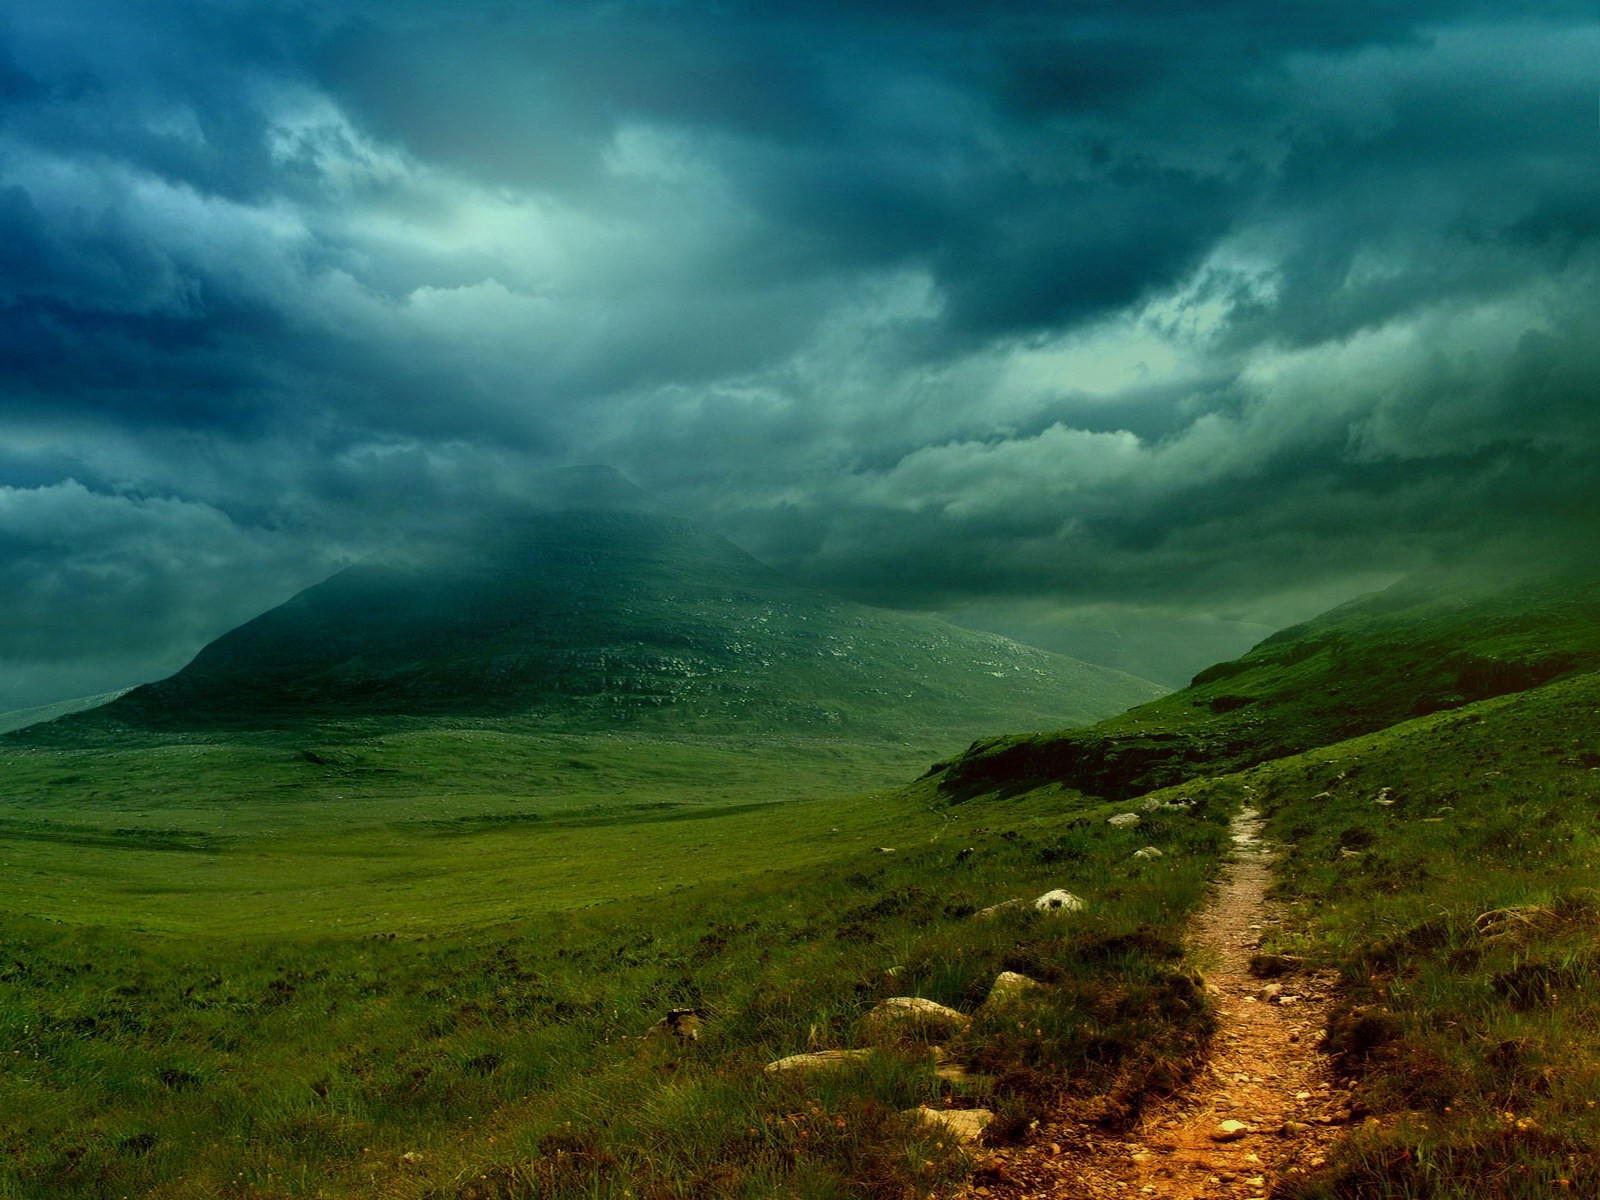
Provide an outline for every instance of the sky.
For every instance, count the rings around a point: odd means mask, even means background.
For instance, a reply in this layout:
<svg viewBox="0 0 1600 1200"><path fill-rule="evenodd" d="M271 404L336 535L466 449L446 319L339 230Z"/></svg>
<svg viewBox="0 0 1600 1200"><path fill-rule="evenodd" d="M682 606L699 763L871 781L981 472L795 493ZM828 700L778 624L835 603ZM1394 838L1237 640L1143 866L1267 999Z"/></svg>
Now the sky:
<svg viewBox="0 0 1600 1200"><path fill-rule="evenodd" d="M459 515L517 501L546 468L601 462L798 578L871 603L945 613L1070 647L1123 633L1146 650L1243 640L1482 542L1591 544L1600 503L1600 17L1592 3L936 0L631 2L14 0L0 10L0 708L48 701L160 677L216 635L353 560L448 533Z"/></svg>

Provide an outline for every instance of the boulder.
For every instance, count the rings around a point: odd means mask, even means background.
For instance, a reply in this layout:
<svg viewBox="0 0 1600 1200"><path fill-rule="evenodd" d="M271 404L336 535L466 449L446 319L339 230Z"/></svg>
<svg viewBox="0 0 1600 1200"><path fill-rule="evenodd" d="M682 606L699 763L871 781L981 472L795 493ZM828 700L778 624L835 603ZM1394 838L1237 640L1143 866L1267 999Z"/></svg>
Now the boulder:
<svg viewBox="0 0 1600 1200"><path fill-rule="evenodd" d="M1006 971L997 975L984 1002L984 1007L991 1008L1007 1005L1019 1000L1029 992L1043 988L1044 984L1018 972Z"/></svg>
<svg viewBox="0 0 1600 1200"><path fill-rule="evenodd" d="M768 1073L809 1072L831 1070L862 1062L871 1056L872 1051L868 1049L852 1050L831 1050L791 1055L768 1064L763 1068Z"/></svg>
<svg viewBox="0 0 1600 1200"><path fill-rule="evenodd" d="M964 1030L970 1022L970 1018L958 1011L924 998L902 996L885 999L862 1018L858 1026L858 1035L862 1040L878 1045L908 1042L931 1044Z"/></svg>
<svg viewBox="0 0 1600 1200"><path fill-rule="evenodd" d="M1082 899L1067 891L1060 889L1054 889L1032 900L1032 907L1038 911L1056 914L1063 914L1081 911L1085 908L1085 903Z"/></svg>
<svg viewBox="0 0 1600 1200"><path fill-rule="evenodd" d="M1108 818L1107 823L1118 828L1130 828L1140 823L1141 817L1135 812L1123 812Z"/></svg>
<svg viewBox="0 0 1600 1200"><path fill-rule="evenodd" d="M956 1141L965 1146L976 1144L987 1127L994 1119L994 1114L987 1109L936 1109L924 1106L904 1111L903 1115L936 1132L952 1135Z"/></svg>
<svg viewBox="0 0 1600 1200"><path fill-rule="evenodd" d="M1133 857L1140 859L1156 859L1164 856L1162 851L1158 848L1153 846L1147 846L1135 852Z"/></svg>

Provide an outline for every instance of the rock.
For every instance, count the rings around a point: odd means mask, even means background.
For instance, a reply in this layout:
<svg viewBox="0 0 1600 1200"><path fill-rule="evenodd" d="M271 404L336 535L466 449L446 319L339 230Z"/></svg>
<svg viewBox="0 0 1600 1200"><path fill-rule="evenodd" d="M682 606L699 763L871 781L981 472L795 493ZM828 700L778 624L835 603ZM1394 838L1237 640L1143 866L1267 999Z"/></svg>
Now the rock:
<svg viewBox="0 0 1600 1200"><path fill-rule="evenodd" d="M1023 997L1027 992L1043 988L1042 983L1018 972L1006 971L997 975L984 1002L984 1007L989 1008L997 1007L1013 1003Z"/></svg>
<svg viewBox="0 0 1600 1200"><path fill-rule="evenodd" d="M934 1131L952 1134L963 1145L974 1145L995 1116L987 1109L934 1109L923 1105L901 1114Z"/></svg>
<svg viewBox="0 0 1600 1200"><path fill-rule="evenodd" d="M858 1026L858 1034L862 1040L875 1044L892 1044L898 1042L916 1042L930 1044L962 1031L970 1024L970 1018L958 1011L924 998L901 996L884 1000L862 1018Z"/></svg>
<svg viewBox="0 0 1600 1200"><path fill-rule="evenodd" d="M875 849L875 853L884 854L891 854L896 852L895 848L880 846Z"/></svg>
<svg viewBox="0 0 1600 1200"><path fill-rule="evenodd" d="M869 1049L852 1050L831 1050L791 1055L768 1064L763 1068L768 1073L807 1072L837 1069L852 1064L862 1063L874 1053Z"/></svg>
<svg viewBox="0 0 1600 1200"><path fill-rule="evenodd" d="M1021 898L1013 898L982 909L973 914L974 919L991 919L1008 910L1024 908L1028 902Z"/></svg>
<svg viewBox="0 0 1600 1200"><path fill-rule="evenodd" d="M1133 857L1139 859L1154 859L1164 857L1163 851L1156 847L1152 846L1146 846L1135 852Z"/></svg>
<svg viewBox="0 0 1600 1200"><path fill-rule="evenodd" d="M1250 1127L1243 1122L1229 1119L1219 1123L1210 1135L1212 1140L1218 1142L1231 1142L1239 1140L1251 1133Z"/></svg>
<svg viewBox="0 0 1600 1200"><path fill-rule="evenodd" d="M1107 823L1117 828L1130 828L1140 823L1141 817L1135 812L1126 812L1117 814L1109 818Z"/></svg>
<svg viewBox="0 0 1600 1200"><path fill-rule="evenodd" d="M1383 787L1373 798L1372 803L1382 806L1391 806L1396 803L1392 793L1393 789L1389 787Z"/></svg>
<svg viewBox="0 0 1600 1200"><path fill-rule="evenodd" d="M701 1013L694 1009L673 1009L646 1031L645 1038L675 1037L682 1041L691 1042L697 1041Z"/></svg>
<svg viewBox="0 0 1600 1200"><path fill-rule="evenodd" d="M1032 900L1032 907L1039 911L1062 914L1082 911L1085 907L1085 903L1082 899L1067 891L1060 889L1054 889Z"/></svg>
<svg viewBox="0 0 1600 1200"><path fill-rule="evenodd" d="M1258 978L1274 978L1295 972L1301 968L1303 960L1295 956L1271 953L1260 953L1252 956L1249 963L1249 973Z"/></svg>
<svg viewBox="0 0 1600 1200"><path fill-rule="evenodd" d="M1303 1122L1295 1120L1289 1120L1284 1122L1280 1129L1280 1135L1287 1137L1302 1136L1311 1131L1311 1126Z"/></svg>
<svg viewBox="0 0 1600 1200"><path fill-rule="evenodd" d="M1274 1004L1280 1000L1283 992L1282 985L1277 983L1269 983L1259 990L1257 994L1258 999Z"/></svg>

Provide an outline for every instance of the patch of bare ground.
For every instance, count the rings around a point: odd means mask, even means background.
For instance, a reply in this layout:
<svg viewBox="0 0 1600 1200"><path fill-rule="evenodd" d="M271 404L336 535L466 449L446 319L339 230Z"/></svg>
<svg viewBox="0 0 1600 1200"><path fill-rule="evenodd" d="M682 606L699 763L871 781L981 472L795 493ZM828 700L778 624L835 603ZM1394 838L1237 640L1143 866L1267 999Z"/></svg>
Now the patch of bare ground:
<svg viewBox="0 0 1600 1200"><path fill-rule="evenodd" d="M1232 820L1234 850L1216 890L1191 927L1190 941L1216 1008L1218 1028L1205 1064L1182 1092L1149 1107L1133 1131L1117 1135L1067 1112L1043 1124L1029 1145L997 1151L961 1193L966 1198L1084 1200L1147 1195L1169 1200L1267 1197L1276 1183L1316 1167L1351 1116L1349 1102L1317 1049L1334 989L1331 977L1300 971L1292 960L1256 960L1263 934L1281 915L1267 898L1272 852L1261 842L1259 814L1247 808Z"/></svg>

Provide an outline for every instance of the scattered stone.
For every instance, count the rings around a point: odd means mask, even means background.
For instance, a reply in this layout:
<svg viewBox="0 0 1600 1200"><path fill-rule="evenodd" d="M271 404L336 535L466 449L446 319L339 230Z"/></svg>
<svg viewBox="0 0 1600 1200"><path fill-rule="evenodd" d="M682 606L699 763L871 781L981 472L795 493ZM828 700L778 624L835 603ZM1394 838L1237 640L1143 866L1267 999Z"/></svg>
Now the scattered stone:
<svg viewBox="0 0 1600 1200"><path fill-rule="evenodd" d="M1240 1140L1251 1132L1250 1127L1241 1121L1231 1119L1220 1122L1212 1132L1210 1136L1213 1141L1224 1143Z"/></svg>
<svg viewBox="0 0 1600 1200"><path fill-rule="evenodd" d="M1382 806L1391 806L1397 802L1392 794L1393 789L1389 787L1383 787L1373 798L1372 803Z"/></svg>
<svg viewBox="0 0 1600 1200"><path fill-rule="evenodd" d="M1278 1003L1282 996L1282 985L1277 983L1270 983L1261 988L1257 994L1258 998L1269 1003Z"/></svg>
<svg viewBox="0 0 1600 1200"><path fill-rule="evenodd" d="M1026 907L1027 901L1022 898L1013 898L979 910L973 914L974 919L991 919L1008 910Z"/></svg>
<svg viewBox="0 0 1600 1200"><path fill-rule="evenodd" d="M858 1026L858 1034L861 1039L876 1044L890 1044L898 1042L918 1042L930 1044L962 1031L970 1024L970 1018L961 1012L924 998L901 996L884 1000L862 1018Z"/></svg>
<svg viewBox="0 0 1600 1200"><path fill-rule="evenodd" d="M1055 913L1068 913L1082 911L1086 905L1083 900L1070 892L1060 889L1054 889L1032 900L1032 908L1041 911Z"/></svg>
<svg viewBox="0 0 1600 1200"><path fill-rule="evenodd" d="M1131 812L1117 814L1109 818L1107 823L1114 827L1121 828L1128 828L1139 824L1141 819L1137 813Z"/></svg>
<svg viewBox="0 0 1600 1200"><path fill-rule="evenodd" d="M992 1008L1013 1003L1023 997L1026 993L1044 987L1042 983L1018 972L1006 971L997 975L984 1002L984 1007Z"/></svg>
<svg viewBox="0 0 1600 1200"><path fill-rule="evenodd" d="M1275 978L1298 971L1303 966L1303 960L1296 956L1272 953L1260 953L1252 956L1248 967L1250 974L1258 978Z"/></svg>
<svg viewBox="0 0 1600 1200"><path fill-rule="evenodd" d="M861 1063L873 1054L869 1049L852 1050L831 1050L791 1055L768 1064L763 1068L768 1073L805 1072L836 1069L855 1063Z"/></svg>
<svg viewBox="0 0 1600 1200"><path fill-rule="evenodd" d="M1304 1122L1293 1120L1289 1120L1284 1122L1279 1131L1282 1136L1289 1137L1302 1136L1311 1132L1311 1126Z"/></svg>
<svg viewBox="0 0 1600 1200"><path fill-rule="evenodd" d="M888 847L880 846L875 849L875 853L884 854L891 854L896 852L895 847Z"/></svg>
<svg viewBox="0 0 1600 1200"><path fill-rule="evenodd" d="M414 1165L420 1163L423 1159L423 1155L415 1151L408 1151L400 1154L400 1161L409 1165Z"/></svg>
<svg viewBox="0 0 1600 1200"><path fill-rule="evenodd" d="M1311 798L1314 800L1331 800L1335 799L1334 792L1324 790Z"/></svg>
<svg viewBox="0 0 1600 1200"><path fill-rule="evenodd" d="M946 1110L920 1106L905 1111L904 1115L931 1129L951 1134L963 1145L975 1144L994 1118L994 1114L987 1109L958 1109Z"/></svg>
<svg viewBox="0 0 1600 1200"><path fill-rule="evenodd" d="M1152 846L1146 846L1133 853L1133 857L1139 859L1154 859L1164 857L1163 851L1156 847Z"/></svg>
<svg viewBox="0 0 1600 1200"><path fill-rule="evenodd" d="M691 1009L671 1009L666 1015L648 1029L644 1037L651 1039L666 1037L673 1037L686 1042L694 1042L698 1040L698 1032L701 1016L699 1010Z"/></svg>

